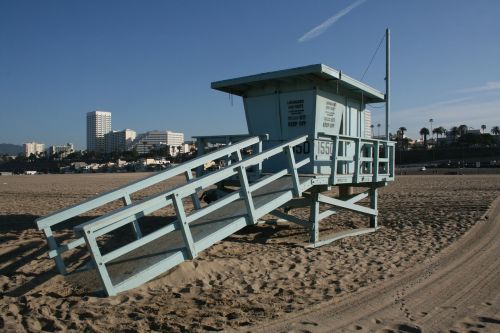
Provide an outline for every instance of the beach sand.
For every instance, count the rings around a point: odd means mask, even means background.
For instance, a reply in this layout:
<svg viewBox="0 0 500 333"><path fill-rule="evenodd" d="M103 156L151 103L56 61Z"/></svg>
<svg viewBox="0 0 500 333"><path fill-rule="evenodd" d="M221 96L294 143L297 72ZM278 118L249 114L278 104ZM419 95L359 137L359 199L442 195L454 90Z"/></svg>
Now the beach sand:
<svg viewBox="0 0 500 333"><path fill-rule="evenodd" d="M75 175L0 176L0 331L95 331L99 332L260 330L265 331L330 331L388 331L418 332L423 329L438 330L498 332L500 328L499 260L489 252L498 250L497 228L487 229L480 224L497 226L483 216L500 193L500 175L452 175L400 176L388 186L379 191L379 224L383 227L375 233L344 239L316 249L306 248L308 233L298 226L286 223L248 227L199 254L195 260L184 263L165 274L137 288L112 297L104 297L81 282L59 275L46 252L46 242L34 224L36 218L147 175L143 174L85 174ZM322 221L320 232L323 236L341 229L366 226L368 218L345 212L341 212ZM446 286L448 272L461 277L457 267L468 268L470 277L479 277L475 289L467 285ZM89 256L83 247L67 255L76 266ZM181 177L132 197L137 199L180 182ZM481 299L463 296L454 303L449 301L456 295L468 295L483 289ZM433 293L449 303L446 309L436 311L443 305L437 300L431 303ZM120 204L114 203L81 219L88 219ZM71 228L63 228L56 234L63 239L71 234ZM482 261L469 254L473 251L489 253ZM488 235L494 238L480 247L475 246ZM293 213L304 218L308 212L297 208ZM172 212L167 209L154 214L159 217ZM424 296L418 296L417 290L429 290ZM393 304L396 310L387 310L388 304ZM446 295L439 287L439 282L447 291ZM465 266L476 261L478 266Z"/></svg>

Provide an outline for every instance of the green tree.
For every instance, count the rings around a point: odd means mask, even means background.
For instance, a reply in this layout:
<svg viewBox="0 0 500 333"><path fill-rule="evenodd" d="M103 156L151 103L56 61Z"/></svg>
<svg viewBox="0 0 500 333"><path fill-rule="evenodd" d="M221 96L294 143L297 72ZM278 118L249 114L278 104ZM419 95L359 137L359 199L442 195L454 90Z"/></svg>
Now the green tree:
<svg viewBox="0 0 500 333"><path fill-rule="evenodd" d="M440 136L442 137L445 133L446 131L442 126L438 126L440 127L437 127L433 129L433 133L436 134L436 141L438 140Z"/></svg>
<svg viewBox="0 0 500 333"><path fill-rule="evenodd" d="M491 132L492 134L497 136L500 135L500 127L498 126L494 126L491 128Z"/></svg>
<svg viewBox="0 0 500 333"><path fill-rule="evenodd" d="M458 127L454 126L450 129L450 133L453 138L453 141L456 141L456 139L459 134L459 132Z"/></svg>
<svg viewBox="0 0 500 333"><path fill-rule="evenodd" d="M419 133L420 133L421 136L423 136L424 144L424 146L428 147L427 146L427 137L430 133L429 129L425 128L427 127L422 127L424 128L421 128Z"/></svg>
<svg viewBox="0 0 500 333"><path fill-rule="evenodd" d="M468 131L468 126L464 124L463 124L458 127L458 130L460 136L461 136L465 135Z"/></svg>

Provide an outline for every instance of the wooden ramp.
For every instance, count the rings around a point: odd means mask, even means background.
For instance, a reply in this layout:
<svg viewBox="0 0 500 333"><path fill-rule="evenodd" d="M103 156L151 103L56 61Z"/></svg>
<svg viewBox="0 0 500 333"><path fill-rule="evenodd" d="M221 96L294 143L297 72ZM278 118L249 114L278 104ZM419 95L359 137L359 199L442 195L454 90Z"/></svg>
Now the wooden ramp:
<svg viewBox="0 0 500 333"><path fill-rule="evenodd" d="M194 259L202 251L246 226L254 224L267 213L303 226L309 230L313 246L320 246L342 238L375 231L377 227L377 189L393 178L393 162L391 158L381 158L377 142L373 143L372 156L337 156L337 150L332 150L331 160L321 162L330 170L324 174L299 175L298 170L311 163L311 155L301 155L302 160L296 162L294 148L307 142L309 138L305 135L262 151L262 137L251 137L204 155L165 171L36 220L39 228L46 236L49 248L49 256L53 258L61 274L67 274L62 254L85 244L91 255L90 268L96 271L106 294L112 295L141 285L186 260ZM335 213L339 209L347 209L370 217L370 228L345 231L325 240L319 239L319 221ZM124 206L73 228L75 238L59 245L51 232L55 225L118 199L122 199ZM142 235L141 218L169 206L173 207L175 212L174 221L150 233ZM176 187L135 202L131 201L131 194L180 174L185 174L186 182ZM237 190L203 207L197 197L202 191L227 181L236 182ZM328 186L348 183L370 188L365 192L342 198L332 198L321 194ZM223 158L227 161L224 168L193 178L193 171L214 160ZM305 221L277 209L285 205L289 207L310 207L310 217ZM286 161L282 169L270 174L262 174L262 162L277 158ZM109 242L109 235L130 226L134 237L120 239L118 243ZM339 145L348 138L337 136L331 140ZM192 201L194 210L186 210L184 206L187 199ZM347 163L354 165L354 173L345 173ZM370 196L370 207L357 203ZM356 137L356 147L360 150L364 141ZM329 206L328 210L320 212L320 203ZM308 195L302 196L306 190Z"/></svg>
<svg viewBox="0 0 500 333"><path fill-rule="evenodd" d="M133 288L156 276L157 272L162 273L184 261L190 259L189 250L185 245L181 229L177 229L109 262L107 266L111 282L116 292L120 292L127 289ZM248 225L247 210L244 199L239 199L223 207L194 221L189 224L196 252L202 251L217 242L227 237ZM255 191L252 196L255 209L260 217L281 206L293 198L293 183L291 177L285 176ZM301 184L305 190L312 185L312 177L300 177Z"/></svg>

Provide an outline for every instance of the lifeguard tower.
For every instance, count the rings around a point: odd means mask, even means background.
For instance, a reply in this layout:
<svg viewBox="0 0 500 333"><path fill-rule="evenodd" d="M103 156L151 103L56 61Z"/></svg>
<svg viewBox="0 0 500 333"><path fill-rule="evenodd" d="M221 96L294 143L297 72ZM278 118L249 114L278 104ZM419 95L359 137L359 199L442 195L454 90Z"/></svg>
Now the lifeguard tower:
<svg viewBox="0 0 500 333"><path fill-rule="evenodd" d="M243 98L249 134L197 137L199 157L141 180L38 219L37 224L47 238L50 255L62 275L68 272L62 254L84 245L92 255L86 269L97 271L103 287L108 295L114 295L142 284L184 261L196 258L198 253L248 225L257 224L266 213L297 224L309 230L310 246L317 247L348 236L353 236L377 231L377 189L394 180L394 145L392 141L371 139L370 125L365 105L372 103L388 102L387 95L328 66L319 64L214 82L211 87ZM366 215L369 221L367 228L344 231L321 239L319 233L319 221L341 210L347 210ZM53 228L64 221L116 200L124 202L122 207L74 227L74 239L61 243L53 236ZM142 234L141 218L168 206L173 206L175 213L174 222L166 222L148 234ZM132 201L131 194L180 174L185 176L186 182L141 200ZM199 196L204 190L227 180L237 181L237 190L207 205L200 202ZM107 235L129 224L134 237L125 244L103 248ZM218 170L203 173L203 166L208 162L222 159L226 160L225 166ZM310 219L302 219L289 213L293 207L305 207L310 209ZM205 153L206 143L224 144L220 149ZM339 186L339 197L330 197L324 193L334 186ZM353 187L362 188L355 194L349 191ZM320 211L320 203L328 205L328 209ZM369 197L368 205L359 202ZM185 209L191 201L193 209Z"/></svg>

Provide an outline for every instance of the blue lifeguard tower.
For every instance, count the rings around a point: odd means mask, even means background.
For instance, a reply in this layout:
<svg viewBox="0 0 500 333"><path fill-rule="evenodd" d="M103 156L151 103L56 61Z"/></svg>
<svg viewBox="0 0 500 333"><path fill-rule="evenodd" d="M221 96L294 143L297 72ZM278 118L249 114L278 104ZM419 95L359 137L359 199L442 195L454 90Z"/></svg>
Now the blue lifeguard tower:
<svg viewBox="0 0 500 333"><path fill-rule="evenodd" d="M376 140L371 137L369 113L366 104L387 102L386 116L388 121L388 79L385 94L324 64L319 64L212 82L212 88L243 97L248 134L197 137L199 156L192 160L47 216L37 219L37 225L47 238L49 253L62 275L68 273L62 254L85 244L92 257L85 269L96 270L107 295L114 295L142 284L184 261L196 258L198 253L246 226L258 223L264 215L269 214L302 226L309 231L310 246L317 247L345 237L369 233L377 230L377 189L394 180L394 143L388 140ZM319 222L340 210L347 210L368 216L367 228L346 230L322 239L319 234ZM64 221L116 200L124 202L122 207L74 227L74 238L63 243L57 241L53 234L53 228ZM168 206L173 206L175 212L174 221L165 223L152 232L143 235L141 227L141 218ZM130 198L133 193L181 174L185 176L186 182L136 202ZM228 180L237 185L237 190L209 204L200 203L199 195L206 189ZM135 238L124 244L102 248L108 234L128 224ZM209 172L203 172L203 166L212 161L222 159L227 162L221 169ZM310 210L309 219L302 219L289 213L291 208L302 207ZM219 149L205 153L205 147L210 143L223 145ZM339 195L334 198L325 193L335 186L339 186ZM326 210L320 210L320 202L329 206ZM369 204L359 204L365 198L369 198ZM361 188L355 194L351 191L353 187ZM190 200L193 208L185 209Z"/></svg>

